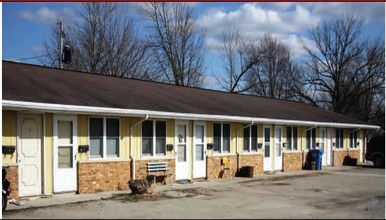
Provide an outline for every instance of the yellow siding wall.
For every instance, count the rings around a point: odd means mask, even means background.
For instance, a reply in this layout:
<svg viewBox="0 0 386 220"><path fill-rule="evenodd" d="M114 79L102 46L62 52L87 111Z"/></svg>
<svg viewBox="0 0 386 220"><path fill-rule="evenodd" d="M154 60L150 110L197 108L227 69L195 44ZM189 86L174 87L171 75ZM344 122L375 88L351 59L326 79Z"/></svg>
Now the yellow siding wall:
<svg viewBox="0 0 386 220"><path fill-rule="evenodd" d="M77 130L78 134L78 146L81 145L89 145L88 140L89 142L88 135L88 116L86 115L78 115L77 120L78 125ZM88 159L88 152L82 153L77 152L77 160L80 161L87 161Z"/></svg>
<svg viewBox="0 0 386 220"><path fill-rule="evenodd" d="M45 186L45 194L48 195L52 195L53 193L53 114L49 113L45 113L45 135L44 139L45 143L45 163L46 165L45 172L44 176L46 185Z"/></svg>
<svg viewBox="0 0 386 220"><path fill-rule="evenodd" d="M166 140L166 144L172 144L173 146L173 150L171 151L167 151L167 156L170 157L174 157L174 153L176 150L176 146L174 136L174 120L167 120L167 131L166 136L167 134ZM142 148L140 147L139 147L140 149ZM189 127L191 127L190 125ZM191 130L190 128L189 130Z"/></svg>
<svg viewBox="0 0 386 220"><path fill-rule="evenodd" d="M211 122L207 122L206 124L207 126L206 131L207 143L212 144L213 144L213 123ZM207 149L207 154L208 156L212 156L213 154L213 150L211 149Z"/></svg>
<svg viewBox="0 0 386 220"><path fill-rule="evenodd" d="M2 111L2 145L9 146L14 146L16 147L17 126L17 113L14 111ZM3 154L2 157L2 164L9 164L16 163L16 154L17 150L15 150L15 152L11 155L7 155Z"/></svg>

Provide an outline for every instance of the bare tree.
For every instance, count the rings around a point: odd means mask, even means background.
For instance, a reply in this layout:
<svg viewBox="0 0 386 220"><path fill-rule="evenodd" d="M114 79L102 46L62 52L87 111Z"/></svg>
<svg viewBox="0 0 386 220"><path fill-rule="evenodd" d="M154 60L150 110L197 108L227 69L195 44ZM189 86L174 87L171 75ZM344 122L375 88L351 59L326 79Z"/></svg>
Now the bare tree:
<svg viewBox="0 0 386 220"><path fill-rule="evenodd" d="M260 62L250 68L248 75L249 77L248 81L252 88L251 92L259 96L283 99L292 99L294 96L291 89L291 83L295 83L295 81L291 80L291 74L297 74L297 69L292 66L292 60L289 48L271 35L266 33L259 41L259 56L261 57Z"/></svg>
<svg viewBox="0 0 386 220"><path fill-rule="evenodd" d="M66 36L65 41L73 47L72 62L64 67L73 70L85 71L99 74L112 75L120 77L139 78L149 78L146 69L146 56L149 46L147 43L139 39L135 33L133 21L123 11L119 10L118 3L104 2L84 2L78 13L79 19L75 21L71 21L67 20ZM45 47L49 57L43 62L47 65L57 65L59 54L59 41L59 32L56 24L52 30L52 37L51 41L45 43Z"/></svg>
<svg viewBox="0 0 386 220"><path fill-rule="evenodd" d="M203 64L204 58L203 49L204 35L203 31L199 29L195 22L195 16L194 11L191 5L185 3L175 2L171 3L161 2L150 2L141 4L139 8L147 21L150 22L150 33L152 52L150 55L153 62L153 71L156 73L162 73L163 80L173 84L187 86L191 86L200 87L203 82Z"/></svg>
<svg viewBox="0 0 386 220"><path fill-rule="evenodd" d="M309 34L317 50L312 50L311 47L304 44L304 48L307 52L310 59L307 63L308 73L306 84L311 85L316 93L315 97L310 97L317 105L327 108L336 112L352 116L364 120L368 120L374 117L383 117L374 115L380 108L384 108L384 96L385 54L384 41L378 40L369 41L361 36L361 31L363 27L364 19L351 14L347 14L340 18L332 21L324 22L313 29L309 30Z"/></svg>
<svg viewBox="0 0 386 220"><path fill-rule="evenodd" d="M234 26L223 30L222 33L222 44L219 49L223 63L223 68L225 71L225 76L222 78L217 77L217 79L224 90L234 93L242 93L247 91L251 89L254 85L248 84L247 77L247 73L256 65L257 65L262 58L260 51L259 45L252 40L244 38L240 33L238 27Z"/></svg>

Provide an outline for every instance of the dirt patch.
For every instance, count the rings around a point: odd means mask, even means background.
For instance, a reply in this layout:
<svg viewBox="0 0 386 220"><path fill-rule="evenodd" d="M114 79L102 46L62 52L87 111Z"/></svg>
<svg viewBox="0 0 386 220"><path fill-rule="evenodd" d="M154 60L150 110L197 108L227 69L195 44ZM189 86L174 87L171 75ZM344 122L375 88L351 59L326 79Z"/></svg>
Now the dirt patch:
<svg viewBox="0 0 386 220"><path fill-rule="evenodd" d="M152 201L155 201L168 199L185 198L189 198L202 195L203 196L213 196L207 192L206 193L207 190L199 187L199 188L182 189L170 190L157 193L134 194L130 193L131 194L124 194L116 195L110 198L108 198L108 200L112 200L126 202Z"/></svg>
<svg viewBox="0 0 386 220"><path fill-rule="evenodd" d="M314 173L296 175L280 176L272 176L264 178L254 179L241 182L238 184L246 184L258 182L275 181L279 181L295 179L299 178L308 177L313 177L322 175L326 175L328 173L320 173L312 172Z"/></svg>

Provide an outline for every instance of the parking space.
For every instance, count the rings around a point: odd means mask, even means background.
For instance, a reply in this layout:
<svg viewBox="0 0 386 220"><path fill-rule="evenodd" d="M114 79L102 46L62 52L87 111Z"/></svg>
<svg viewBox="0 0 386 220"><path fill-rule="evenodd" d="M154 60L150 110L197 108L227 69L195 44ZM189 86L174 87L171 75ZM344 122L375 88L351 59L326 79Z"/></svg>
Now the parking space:
<svg viewBox="0 0 386 220"><path fill-rule="evenodd" d="M82 201L50 206L31 207L24 209L9 208L3 215L3 219L24 218L160 218L166 219L177 218L294 218L354 218L369 219L385 217L385 170L356 166L358 167L325 167L320 171L306 171L265 175L252 178L238 178L226 180L207 181L183 184L175 184L172 188L164 185L156 195L135 196L127 192L114 193L101 199L86 202Z"/></svg>

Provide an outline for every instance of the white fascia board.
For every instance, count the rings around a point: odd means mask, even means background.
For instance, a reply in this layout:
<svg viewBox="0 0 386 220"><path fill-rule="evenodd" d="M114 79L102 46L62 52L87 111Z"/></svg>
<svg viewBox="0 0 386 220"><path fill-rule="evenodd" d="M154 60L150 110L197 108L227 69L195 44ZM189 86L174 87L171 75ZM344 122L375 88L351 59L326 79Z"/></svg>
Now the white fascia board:
<svg viewBox="0 0 386 220"><path fill-rule="evenodd" d="M302 126L317 127L355 128L360 129L380 129L380 126L361 124L353 124L329 122L302 121L298 120L273 119L265 118L243 117L238 116L216 115L203 114L185 113L167 112L147 110L124 109L118 108L95 107L89 106L67 105L30 102L18 101L2 100L2 105L3 109L14 110L31 110L66 114L84 114L107 115L139 117L144 117L146 114L150 118L177 119L190 120L217 121L237 122L244 123L254 123L277 124Z"/></svg>

